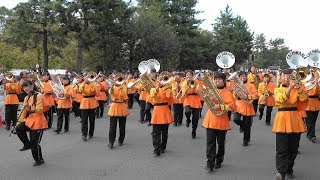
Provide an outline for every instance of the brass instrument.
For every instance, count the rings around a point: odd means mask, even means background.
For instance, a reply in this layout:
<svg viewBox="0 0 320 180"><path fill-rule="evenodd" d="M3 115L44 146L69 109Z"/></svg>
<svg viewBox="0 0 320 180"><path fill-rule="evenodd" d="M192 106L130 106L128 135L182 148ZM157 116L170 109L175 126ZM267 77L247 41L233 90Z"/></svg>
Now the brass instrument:
<svg viewBox="0 0 320 180"><path fill-rule="evenodd" d="M253 100L249 100L248 97L248 96L252 96L251 92L250 92L239 78L238 76L238 72L233 72L235 73L232 73L228 79L229 80L233 80L234 82L234 91L239 98L245 102L249 104L250 102L251 104Z"/></svg>
<svg viewBox="0 0 320 180"><path fill-rule="evenodd" d="M35 86L39 89L43 89L44 87L44 85L40 78L40 74L36 72L33 72L31 75L31 77L34 81Z"/></svg>
<svg viewBox="0 0 320 180"><path fill-rule="evenodd" d="M98 76L98 74L96 72L92 71L90 71L90 73L89 71L85 77L85 79L91 83L95 82Z"/></svg>
<svg viewBox="0 0 320 180"><path fill-rule="evenodd" d="M172 80L171 75L168 71L164 71L162 72L161 72L159 76L159 80L160 84L166 85L167 84L171 82Z"/></svg>
<svg viewBox="0 0 320 180"><path fill-rule="evenodd" d="M56 97L61 100L65 99L64 95L62 98L61 95L62 94L66 93L65 92L64 86L63 85L61 81L60 75L56 75L54 76L53 76L51 81L49 81L50 84Z"/></svg>
<svg viewBox="0 0 320 180"><path fill-rule="evenodd" d="M114 78L115 84L120 85L124 84L125 80L125 76L121 73L117 73Z"/></svg>
<svg viewBox="0 0 320 180"><path fill-rule="evenodd" d="M142 80L142 77L146 77L148 69L148 63L147 61L143 61L139 63L138 68L139 72L141 73L140 77L134 82L130 82L127 84L127 88L129 88L129 89L133 87Z"/></svg>
<svg viewBox="0 0 320 180"><path fill-rule="evenodd" d="M267 98L269 97L268 88L268 83L267 82L263 83L265 84L265 90L261 99L262 99L261 102L261 104L266 104Z"/></svg>
<svg viewBox="0 0 320 180"><path fill-rule="evenodd" d="M211 81L209 77L205 76L202 81L202 82L204 86L203 90L199 90L199 88L197 88L197 93L201 96L202 96L206 104L212 113L217 116L221 116L221 115L225 114L226 111L224 110L215 110L214 107L216 104L225 105L225 104L220 95L215 84Z"/></svg>
<svg viewBox="0 0 320 180"><path fill-rule="evenodd" d="M5 72L5 77L6 81L10 82L14 82L15 81L15 77L11 72L7 72L6 74Z"/></svg>
<svg viewBox="0 0 320 180"><path fill-rule="evenodd" d="M317 69L319 69L320 67L320 51L317 49L310 51L307 56L306 59L308 62L309 66L313 67ZM320 78L319 76L317 77L314 76L311 71L310 76L312 77L308 78L305 79L307 79L304 85L305 85L306 90L308 90L312 89L317 85L318 85ZM320 74L319 70L314 70L318 72L318 75L320 75L319 72Z"/></svg>
<svg viewBox="0 0 320 180"><path fill-rule="evenodd" d="M235 56L231 53L227 51L222 51L224 52L219 53L216 58L216 62L219 67L222 68L229 68L233 66L235 62Z"/></svg>

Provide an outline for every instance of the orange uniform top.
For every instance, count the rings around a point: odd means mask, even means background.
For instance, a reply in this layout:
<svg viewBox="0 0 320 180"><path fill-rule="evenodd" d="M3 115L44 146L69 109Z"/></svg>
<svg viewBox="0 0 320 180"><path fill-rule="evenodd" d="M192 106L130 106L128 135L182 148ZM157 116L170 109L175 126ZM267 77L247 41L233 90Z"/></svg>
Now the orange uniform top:
<svg viewBox="0 0 320 180"><path fill-rule="evenodd" d="M169 124L173 122L173 117L170 109L169 108L172 102L172 95L171 88L166 85L166 86L163 87L158 89L152 88L150 92L150 97L152 98L152 102L151 102L154 106L153 112L152 113L151 124Z"/></svg>
<svg viewBox="0 0 320 180"><path fill-rule="evenodd" d="M17 94L20 94L21 93L21 89L19 83L6 83L4 87L4 88L7 92L7 93L4 103L6 105L8 105L13 104L11 105L19 104L19 100Z"/></svg>
<svg viewBox="0 0 320 180"><path fill-rule="evenodd" d="M184 85L184 80L179 81L181 82L172 82L171 84L172 90L173 91L171 92L176 91L175 97L174 95L173 98L173 104L183 104L184 100L184 97L180 97L182 96L182 92L181 90L183 83ZM175 84L176 83L178 84ZM178 89L175 89L176 88Z"/></svg>
<svg viewBox="0 0 320 180"><path fill-rule="evenodd" d="M184 101L183 105L184 107L189 106L192 108L200 108L202 107L201 102L201 96L196 93L196 89L195 89L199 83L198 81L195 81L195 86L194 88L188 87L187 82L189 81L184 81L182 85L183 91L185 91Z"/></svg>
<svg viewBox="0 0 320 180"><path fill-rule="evenodd" d="M73 88L72 89L71 85L66 85L68 86L64 86L65 93L64 94L64 99L58 99L57 108L61 108L65 109L73 107L72 106L72 99L70 99L75 97L75 94Z"/></svg>
<svg viewBox="0 0 320 180"><path fill-rule="evenodd" d="M126 105L126 102L128 98L127 93L127 87L125 83L121 85L114 85L110 90L109 88L109 92L111 99L111 104L108 113L109 116L114 116L121 117L126 116L129 114L128 109Z"/></svg>
<svg viewBox="0 0 320 180"><path fill-rule="evenodd" d="M135 86L132 86L134 87L128 88L128 94L135 94L136 92L137 91ZM133 78L132 79L126 80L126 84L128 85L129 83L133 83L137 81Z"/></svg>
<svg viewBox="0 0 320 180"><path fill-rule="evenodd" d="M103 82L97 83L96 87L97 93L96 98L99 102L99 100L102 101L106 101L107 99L106 92L108 88L108 86L106 82L105 81L101 81Z"/></svg>
<svg viewBox="0 0 320 180"><path fill-rule="evenodd" d="M45 117L43 113L43 107L42 96L41 94L37 94L36 99L36 103L34 103L34 95L29 94L29 95L26 96L24 100L24 104L28 104L31 108L30 109L29 116L24 119L25 123L25 125L31 129L32 130L37 130L44 129L48 128L47 122Z"/></svg>
<svg viewBox="0 0 320 180"><path fill-rule="evenodd" d="M83 97L82 92L80 90L82 89L80 89L83 85L85 83L81 82L83 83L78 83L74 88L75 96L74 101L78 102L79 103L82 101Z"/></svg>
<svg viewBox="0 0 320 180"><path fill-rule="evenodd" d="M204 118L202 125L205 129L206 128L221 130L229 130L231 129L228 116L227 113L222 114L224 115L218 116L214 115L210 110L208 110ZM236 111L236 107L235 100L232 93L228 90L225 88L221 89L218 89L218 91L224 103L225 104L220 104L221 110L230 111Z"/></svg>
<svg viewBox="0 0 320 180"><path fill-rule="evenodd" d="M251 116L255 115L255 110L254 112L253 104L251 103L247 103L243 100L239 99L236 102L237 108L237 112L245 116ZM257 92L255 87L253 83L248 82L244 84L245 86L251 94L251 96L248 96L249 101L250 100L253 100L258 98L258 92Z"/></svg>
<svg viewBox="0 0 320 180"><path fill-rule="evenodd" d="M308 111L319 111L320 109L320 103L319 98L320 92L320 88L319 86L315 86L315 87L307 91L307 93L309 97L308 105L305 110Z"/></svg>
<svg viewBox="0 0 320 180"><path fill-rule="evenodd" d="M54 106L55 104L53 96L53 90L51 85L50 84L50 80L46 81L48 82L43 82L44 88L42 89L43 97L43 102L44 104L42 105L47 106Z"/></svg>
<svg viewBox="0 0 320 180"><path fill-rule="evenodd" d="M145 89L143 87L142 83L140 82L138 83L137 83L135 87L140 95L139 97L139 101L140 100L146 101L149 93L145 91Z"/></svg>
<svg viewBox="0 0 320 180"><path fill-rule="evenodd" d="M267 106L273 106L275 105L275 101L273 96L274 92L275 86L272 82L267 83L267 88L266 87L265 83L263 82L262 81L259 85L258 90L259 99L258 104L265 104ZM266 88L267 90L267 94L268 92L269 96L265 98L266 100L267 101L263 102L264 94L266 92Z"/></svg>
<svg viewBox="0 0 320 180"><path fill-rule="evenodd" d="M258 78L257 75L253 73L250 72L247 76L247 81L255 85L254 86L257 90L259 83L260 79L258 75Z"/></svg>
<svg viewBox="0 0 320 180"><path fill-rule="evenodd" d="M150 95L149 92L146 99L146 102L148 102L152 104L153 103L153 99ZM157 87L159 86L159 82L157 80L153 80L153 84L156 88Z"/></svg>
<svg viewBox="0 0 320 180"><path fill-rule="evenodd" d="M282 87L282 86L278 88L275 88L274 93L275 100L276 102L275 106L279 109L274 119L274 121L272 131L276 133L298 133L305 132L306 130L305 125L301 116L298 111L304 109L299 109L305 107L306 104L307 106L308 100L308 96L307 94L302 88L298 89L292 89L288 98L286 94L287 88L288 87ZM286 111L281 111L282 108L297 108L296 110Z"/></svg>
<svg viewBox="0 0 320 180"><path fill-rule="evenodd" d="M83 98L80 104L80 109L96 109L94 108L98 107L98 103L95 97L97 93L96 94L96 89L94 84L92 83L88 83L90 84L81 84L83 85L79 87L79 91L82 93L83 97Z"/></svg>

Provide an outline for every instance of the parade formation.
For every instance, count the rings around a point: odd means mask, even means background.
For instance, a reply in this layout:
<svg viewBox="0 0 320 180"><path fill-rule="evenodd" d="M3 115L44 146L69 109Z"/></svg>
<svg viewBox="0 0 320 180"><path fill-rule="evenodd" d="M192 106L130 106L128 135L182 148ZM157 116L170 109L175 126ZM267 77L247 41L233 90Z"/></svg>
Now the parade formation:
<svg viewBox="0 0 320 180"><path fill-rule="evenodd" d="M232 71L237 58L230 52L221 52L216 58L216 64L221 68L214 71L197 71L187 70L182 72L174 71L170 72L164 71L160 72L161 66L157 60L151 59L141 62L138 67L139 73L128 73L116 72L108 75L101 72L71 73L52 75L46 70L32 72L22 71L19 77L14 76L10 71L4 72L2 82L5 94L4 104L5 108L5 115L2 120L8 135L16 134L22 142L20 151L31 150L34 161L33 166L43 165L45 161L40 143L42 138L50 128L55 134L68 133L70 129L70 117L71 113L81 121L81 133L79 137L85 144L95 137L95 123L98 119L109 115L109 122L107 147L114 151L118 151L113 146L126 146L126 121L135 101L139 104L140 110L139 117L134 117L138 125L145 123L152 128L149 146L153 146L153 154L157 157L165 153L167 149L168 139L173 137L168 136L169 126L181 126L184 118L191 139L196 139L199 125L206 129L206 159L203 159L207 171L213 173L218 169L223 168L223 163L226 155L226 136L233 122L239 127L239 131L243 134L241 145L245 148L250 145L253 119L255 115L259 120L265 119L265 126L271 126L271 130L275 135L275 163L277 172L274 176L278 180L293 177L294 173L294 164L300 164L296 159L299 149L301 135L306 132L306 136L310 142L317 143L316 122L320 108L320 86L319 82L320 50L313 50L307 56L298 51L292 51L288 53L286 59L289 69L278 69L275 73L268 69L258 70L252 65L247 72L243 71ZM271 115L272 111L277 111L273 120ZM117 126L119 126L119 137L117 138ZM203 121L198 124L201 117ZM29 139L26 132L30 133Z"/></svg>

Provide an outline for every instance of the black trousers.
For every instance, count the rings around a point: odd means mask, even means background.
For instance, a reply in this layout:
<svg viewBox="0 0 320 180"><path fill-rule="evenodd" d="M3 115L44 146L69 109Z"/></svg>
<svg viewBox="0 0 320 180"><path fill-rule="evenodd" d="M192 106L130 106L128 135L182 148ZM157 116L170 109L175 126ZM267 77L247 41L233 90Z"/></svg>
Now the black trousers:
<svg viewBox="0 0 320 180"><path fill-rule="evenodd" d="M206 128L207 136L207 148L206 152L207 156L207 166L209 167L213 167L215 163L220 164L222 163L224 159L225 149L225 139L227 131L225 130L220 130ZM217 150L216 145L218 142L218 153Z"/></svg>
<svg viewBox="0 0 320 180"><path fill-rule="evenodd" d="M95 109L82 109L81 112L81 116L82 130L82 134L83 136L87 136L88 134L88 119L90 123L89 128L89 136L93 136L95 127Z"/></svg>
<svg viewBox="0 0 320 180"><path fill-rule="evenodd" d="M265 122L269 124L270 124L271 120L271 115L273 108L273 106L267 106L266 115L266 120ZM261 104L259 105L259 109L260 115L258 116L263 117L263 113L264 111L265 105Z"/></svg>
<svg viewBox="0 0 320 180"><path fill-rule="evenodd" d="M79 109L80 105L80 102L73 101L72 106L73 104L73 111L76 117L80 116L81 118L81 110Z"/></svg>
<svg viewBox="0 0 320 180"><path fill-rule="evenodd" d="M190 117L191 119L191 113L192 115L192 133L196 133L196 130L198 126L199 117L200 113L198 112L200 112L200 108L191 108L190 106L186 106L185 109L185 113L187 120L186 119L187 123L190 123L191 122Z"/></svg>
<svg viewBox="0 0 320 180"><path fill-rule="evenodd" d="M99 118L103 117L104 109L105 101L101 100L98 100L98 104L100 105L96 108L96 117Z"/></svg>
<svg viewBox="0 0 320 180"><path fill-rule="evenodd" d="M229 121L230 121L232 113L232 111L228 111L227 113Z"/></svg>
<svg viewBox="0 0 320 180"><path fill-rule="evenodd" d="M284 175L289 171L292 171L293 165L294 167L294 162L296 158L298 151L300 138L301 134L299 133L292 133L288 134L284 133L276 133L276 167L278 172Z"/></svg>
<svg viewBox="0 0 320 180"><path fill-rule="evenodd" d="M310 139L314 137L316 137L315 134L315 128L316 122L318 115L319 111L306 111L307 116L306 119L307 133L307 137Z"/></svg>
<svg viewBox="0 0 320 180"><path fill-rule="evenodd" d="M140 105L140 99L139 101L140 94L136 93L135 95L134 93L134 98L136 102Z"/></svg>
<svg viewBox="0 0 320 180"><path fill-rule="evenodd" d="M253 116L244 116L241 114L237 112L235 112L234 115L234 122L238 125L243 129L243 135L244 133L243 140L245 142L250 142L251 136L252 117ZM241 121L241 117L243 118Z"/></svg>
<svg viewBox="0 0 320 180"><path fill-rule="evenodd" d="M204 101L201 101L201 103L202 107L201 107L199 112L200 114L200 119L202 116L202 110L204 105Z"/></svg>
<svg viewBox="0 0 320 180"><path fill-rule="evenodd" d="M118 138L119 143L123 143L125 137L126 121L126 117L124 116L118 117L114 116L110 116L110 120L109 133L109 143L113 144L115 142L116 136L117 122L119 122L119 140Z"/></svg>
<svg viewBox="0 0 320 180"><path fill-rule="evenodd" d="M53 106L52 106L47 110L49 111L44 112L44 117L45 115L48 124L48 128L51 128L52 127L53 119L53 111L55 107Z"/></svg>
<svg viewBox="0 0 320 180"><path fill-rule="evenodd" d="M134 94L128 94L128 109L132 109L134 101Z"/></svg>
<svg viewBox="0 0 320 180"><path fill-rule="evenodd" d="M257 113L258 103L258 99L254 99L256 100L253 100L252 104L253 104L254 109L255 113Z"/></svg>
<svg viewBox="0 0 320 180"><path fill-rule="evenodd" d="M146 121L151 122L151 110L152 110L154 106L152 104L148 102L146 102L145 114L146 116Z"/></svg>
<svg viewBox="0 0 320 180"><path fill-rule="evenodd" d="M140 100L140 122L144 122L145 120L145 115L146 101L142 100Z"/></svg>
<svg viewBox="0 0 320 180"><path fill-rule="evenodd" d="M24 147L31 147L32 155L34 159L34 160L38 162L43 160L41 148L40 143L42 138L43 132L43 130L32 130L28 127L26 126L24 122L22 122L16 126L16 131L19 138L24 145ZM30 140L29 140L26 132L29 131L30 135Z"/></svg>
<svg viewBox="0 0 320 180"><path fill-rule="evenodd" d="M16 104L7 104L9 105L5 105L5 120L7 129L10 129L11 127L11 123L14 127L15 126L17 119L17 113L18 105Z"/></svg>
<svg viewBox="0 0 320 180"><path fill-rule="evenodd" d="M57 111L58 118L57 123L57 130L59 133L62 129L63 121L64 118L65 120L64 129L65 131L69 131L69 127L70 119L69 114L70 116L70 108L58 108Z"/></svg>
<svg viewBox="0 0 320 180"><path fill-rule="evenodd" d="M153 140L154 152L159 153L162 151L160 150L165 150L167 145L168 134L168 130L169 124L153 124L152 139Z"/></svg>
<svg viewBox="0 0 320 180"><path fill-rule="evenodd" d="M182 124L183 116L183 104L173 104L174 118L174 122L178 124Z"/></svg>

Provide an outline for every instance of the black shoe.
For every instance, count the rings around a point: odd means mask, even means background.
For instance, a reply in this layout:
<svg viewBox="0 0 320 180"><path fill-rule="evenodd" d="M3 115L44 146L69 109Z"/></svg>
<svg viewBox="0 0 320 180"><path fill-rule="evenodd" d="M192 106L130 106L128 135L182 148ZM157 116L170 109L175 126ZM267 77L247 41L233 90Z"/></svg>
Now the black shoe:
<svg viewBox="0 0 320 180"><path fill-rule="evenodd" d="M259 120L263 119L262 118L262 116L259 116Z"/></svg>
<svg viewBox="0 0 320 180"><path fill-rule="evenodd" d="M276 180L284 180L284 178L282 174L278 172L277 172L275 176Z"/></svg>
<svg viewBox="0 0 320 180"><path fill-rule="evenodd" d="M113 143L109 143L107 146L111 149L113 149Z"/></svg>
<svg viewBox="0 0 320 180"><path fill-rule="evenodd" d="M214 169L210 166L206 165L204 169L208 171L208 172L212 172L213 170Z"/></svg>
<svg viewBox="0 0 320 180"><path fill-rule="evenodd" d="M175 128L177 125L177 123L175 121L174 124Z"/></svg>
<svg viewBox="0 0 320 180"><path fill-rule="evenodd" d="M165 149L161 149L160 152L162 154L166 153L165 152Z"/></svg>
<svg viewBox="0 0 320 180"><path fill-rule="evenodd" d="M146 126L151 126L152 125L149 121L149 124Z"/></svg>
<svg viewBox="0 0 320 180"><path fill-rule="evenodd" d="M31 147L29 146L25 146L18 151L25 151L29 149L31 149Z"/></svg>
<svg viewBox="0 0 320 180"><path fill-rule="evenodd" d="M64 130L64 133L68 133L70 131L68 130Z"/></svg>
<svg viewBox="0 0 320 180"><path fill-rule="evenodd" d="M266 126L271 126L270 122L266 122Z"/></svg>
<svg viewBox="0 0 320 180"><path fill-rule="evenodd" d="M160 156L161 153L157 151L152 152L154 153L156 157Z"/></svg>
<svg viewBox="0 0 320 180"><path fill-rule="evenodd" d="M311 138L310 137L310 141L314 143L316 142L316 137L315 136Z"/></svg>
<svg viewBox="0 0 320 180"><path fill-rule="evenodd" d="M87 137L83 135L82 138L83 141L87 141Z"/></svg>
<svg viewBox="0 0 320 180"><path fill-rule="evenodd" d="M289 168L286 173L288 175L292 175L293 174L293 170Z"/></svg>
<svg viewBox="0 0 320 180"><path fill-rule="evenodd" d="M240 125L239 132L242 133L244 132L242 131L244 131L242 127Z"/></svg>
<svg viewBox="0 0 320 180"><path fill-rule="evenodd" d="M118 142L119 147L120 146L123 146L123 142Z"/></svg>
<svg viewBox="0 0 320 180"><path fill-rule="evenodd" d="M5 127L6 130L10 130L10 127L8 126Z"/></svg>
<svg viewBox="0 0 320 180"><path fill-rule="evenodd" d="M189 127L190 125L190 123L186 123L186 127Z"/></svg>
<svg viewBox="0 0 320 180"><path fill-rule="evenodd" d="M89 136L89 139L92 139L93 137L94 136Z"/></svg>
<svg viewBox="0 0 320 180"><path fill-rule="evenodd" d="M60 131L56 130L52 131L56 133L56 134L60 134Z"/></svg>
<svg viewBox="0 0 320 180"><path fill-rule="evenodd" d="M248 146L248 141L243 141L243 145L242 143L243 146Z"/></svg>
<svg viewBox="0 0 320 180"><path fill-rule="evenodd" d="M214 169L218 169L221 168L221 163L217 163L214 165Z"/></svg>
<svg viewBox="0 0 320 180"><path fill-rule="evenodd" d="M38 166L44 163L44 161L42 160L38 161L37 161L32 165L34 166Z"/></svg>
<svg viewBox="0 0 320 180"><path fill-rule="evenodd" d="M196 139L196 133L194 131L192 134L192 139Z"/></svg>

